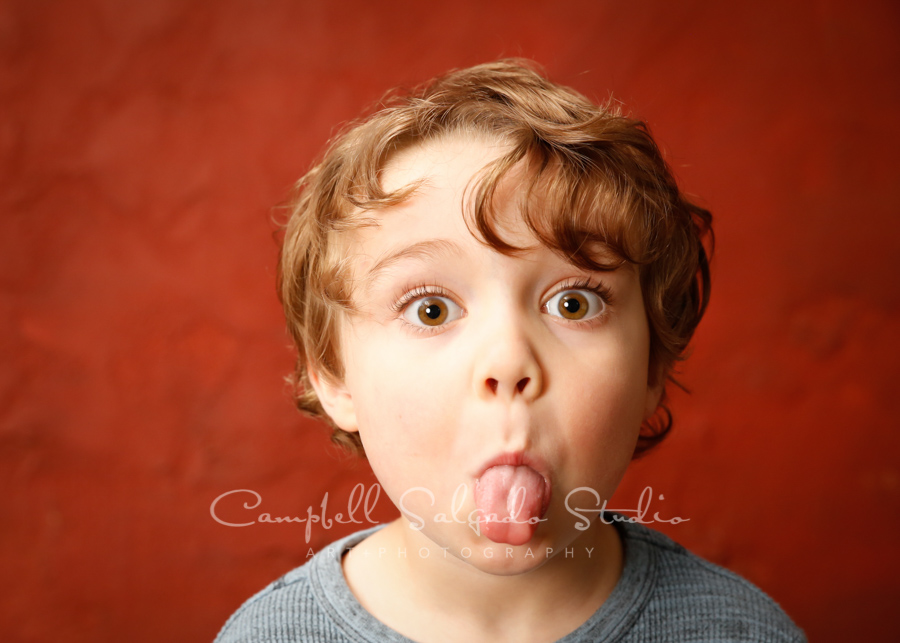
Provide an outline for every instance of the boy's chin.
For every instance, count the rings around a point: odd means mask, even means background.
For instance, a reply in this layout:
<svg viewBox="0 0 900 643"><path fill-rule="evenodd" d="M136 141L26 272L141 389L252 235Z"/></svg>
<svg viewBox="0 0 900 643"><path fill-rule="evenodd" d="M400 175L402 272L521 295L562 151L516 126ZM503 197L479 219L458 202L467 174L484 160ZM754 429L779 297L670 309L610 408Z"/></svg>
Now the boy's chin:
<svg viewBox="0 0 900 643"><path fill-rule="evenodd" d="M467 565L484 573L497 576L513 576L528 573L541 567L549 561L546 548L536 543L533 547L528 544L516 547L486 541L471 550L471 554L466 557L469 551L462 550L454 553L456 558Z"/></svg>
<svg viewBox="0 0 900 643"><path fill-rule="evenodd" d="M418 536L427 540L432 550L427 556L438 556L494 576L511 576L523 574L536 570L548 563L563 559L572 560L584 556L585 548L579 545L580 538L573 534L571 538L550 537L539 529L530 541L520 545L494 542L483 535L477 534L469 528L465 533L460 531L435 533L419 533Z"/></svg>

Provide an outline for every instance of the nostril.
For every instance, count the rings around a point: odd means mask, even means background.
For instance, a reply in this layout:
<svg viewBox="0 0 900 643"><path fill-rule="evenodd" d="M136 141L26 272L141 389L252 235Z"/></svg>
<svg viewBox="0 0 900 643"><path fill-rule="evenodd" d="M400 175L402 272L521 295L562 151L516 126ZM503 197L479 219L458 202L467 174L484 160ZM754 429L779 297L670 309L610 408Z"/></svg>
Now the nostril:
<svg viewBox="0 0 900 643"><path fill-rule="evenodd" d="M531 380L527 377L522 379L517 383L517 389L519 393L522 393Z"/></svg>
<svg viewBox="0 0 900 643"><path fill-rule="evenodd" d="M498 385L498 381L496 379L492 378L487 378L486 383L488 387L492 392L496 394L497 389Z"/></svg>

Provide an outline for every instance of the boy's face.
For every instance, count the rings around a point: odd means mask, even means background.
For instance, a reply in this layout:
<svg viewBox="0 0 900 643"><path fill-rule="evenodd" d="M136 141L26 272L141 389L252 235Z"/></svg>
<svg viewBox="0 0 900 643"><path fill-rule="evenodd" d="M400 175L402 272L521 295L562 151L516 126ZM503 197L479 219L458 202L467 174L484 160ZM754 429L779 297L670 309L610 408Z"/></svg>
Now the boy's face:
<svg viewBox="0 0 900 643"><path fill-rule="evenodd" d="M344 320L340 344L346 378L337 386L312 378L326 409L344 430L359 431L371 466L390 499L424 521L423 531L408 530L412 547L437 545L478 568L497 573L517 573L542 564L547 548L560 552L582 534L565 505L569 491L590 486L603 500L611 497L631 458L641 423L656 407L660 391L648 386L649 336L637 271L627 265L613 272L590 272L573 266L536 241L517 215L515 172L501 188L496 202L502 237L527 251L508 257L479 242L466 228L462 208L467 186L481 169L505 150L499 143L461 136L415 146L397 155L385 168L382 182L389 191L423 179L425 184L406 202L377 213L379 225L357 230L347 240L354 278L354 302L360 312ZM441 522L439 514L463 521L476 509L475 483L483 476L502 491L503 475L485 474L485 468L498 459L523 486L540 485L539 527L491 539L458 522ZM592 497L582 492L569 500L572 507L595 507ZM497 504L482 491L481 506Z"/></svg>

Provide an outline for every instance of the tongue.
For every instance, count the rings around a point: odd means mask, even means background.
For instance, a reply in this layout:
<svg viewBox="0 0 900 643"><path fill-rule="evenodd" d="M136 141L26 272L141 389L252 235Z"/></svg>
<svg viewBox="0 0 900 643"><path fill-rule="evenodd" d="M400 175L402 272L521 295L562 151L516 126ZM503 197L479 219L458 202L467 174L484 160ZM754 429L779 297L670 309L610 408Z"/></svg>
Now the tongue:
<svg viewBox="0 0 900 643"><path fill-rule="evenodd" d="M530 467L522 466L499 465L489 469L476 481L474 494L476 506L479 512L479 525L482 533L493 542L515 545L522 545L530 541L538 526L544 505L545 483L543 477Z"/></svg>

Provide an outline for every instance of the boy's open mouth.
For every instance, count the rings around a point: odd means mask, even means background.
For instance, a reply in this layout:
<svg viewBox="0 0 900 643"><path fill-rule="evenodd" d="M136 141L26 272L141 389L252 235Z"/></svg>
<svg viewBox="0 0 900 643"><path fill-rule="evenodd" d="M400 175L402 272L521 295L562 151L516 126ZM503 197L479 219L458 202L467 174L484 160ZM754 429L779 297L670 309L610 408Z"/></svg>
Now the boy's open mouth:
<svg viewBox="0 0 900 643"><path fill-rule="evenodd" d="M515 545L523 545L531 540L549 504L550 494L550 483L545 477L530 466L523 464L497 464L486 469L476 481L474 491L475 503L479 513L479 525L482 533L493 542Z"/></svg>

